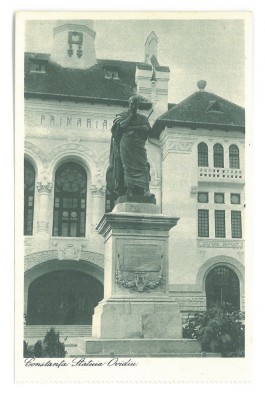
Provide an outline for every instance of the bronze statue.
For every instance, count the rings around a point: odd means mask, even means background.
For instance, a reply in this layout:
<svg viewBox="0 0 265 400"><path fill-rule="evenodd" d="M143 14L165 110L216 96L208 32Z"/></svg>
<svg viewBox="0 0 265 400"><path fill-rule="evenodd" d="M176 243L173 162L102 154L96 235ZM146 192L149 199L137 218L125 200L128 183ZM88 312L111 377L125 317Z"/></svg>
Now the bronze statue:
<svg viewBox="0 0 265 400"><path fill-rule="evenodd" d="M113 193L116 198L122 195L137 195L149 197L155 197L149 192L150 168L147 158L145 144L151 129L149 122L147 117L138 113L139 100L139 96L134 96L129 99L129 107L128 111L117 115L115 119L111 131L112 133L110 155L110 173L107 182L109 191Z"/></svg>

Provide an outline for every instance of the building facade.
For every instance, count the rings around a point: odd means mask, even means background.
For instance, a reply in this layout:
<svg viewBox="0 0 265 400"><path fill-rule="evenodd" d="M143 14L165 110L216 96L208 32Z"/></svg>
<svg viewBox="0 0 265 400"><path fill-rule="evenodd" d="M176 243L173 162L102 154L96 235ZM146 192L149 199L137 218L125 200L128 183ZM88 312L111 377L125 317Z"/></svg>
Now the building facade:
<svg viewBox="0 0 265 400"><path fill-rule="evenodd" d="M25 142L24 187L25 283L25 312L27 325L90 325L94 308L103 297L104 253L103 239L95 229L103 214L112 210L115 201L106 189L112 123L116 115L127 108L128 99L137 92L140 97L140 112L149 117L152 131L146 145L151 177L150 188L163 214L179 217L178 225L170 232L169 261L170 294L180 302L183 315L195 311L205 310L207 306L217 301L231 302L237 308L244 309L244 133L245 129L244 109L206 90L206 81L199 81L195 93L180 103L174 105L168 103L169 67L160 65L157 58L158 39L154 31L149 35L144 45L144 63L115 60L100 60L96 58L95 35L91 21L61 21L54 27L54 42L51 54L25 53Z"/></svg>

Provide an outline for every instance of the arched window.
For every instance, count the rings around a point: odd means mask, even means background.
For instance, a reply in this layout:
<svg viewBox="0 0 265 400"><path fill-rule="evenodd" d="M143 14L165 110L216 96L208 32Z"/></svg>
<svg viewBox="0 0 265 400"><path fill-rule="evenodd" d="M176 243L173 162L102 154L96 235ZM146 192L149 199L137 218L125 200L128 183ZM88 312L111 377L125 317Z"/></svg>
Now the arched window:
<svg viewBox="0 0 265 400"><path fill-rule="evenodd" d="M33 233L33 224L34 204L35 181L35 172L34 168L29 162L25 160L24 163L24 235L32 235Z"/></svg>
<svg viewBox="0 0 265 400"><path fill-rule="evenodd" d="M215 144L213 148L214 154L214 167L217 168L224 168L224 155L223 146L220 144Z"/></svg>
<svg viewBox="0 0 265 400"><path fill-rule="evenodd" d="M237 146L235 145L231 145L229 148L229 164L230 168L238 169L240 168L239 155L239 150Z"/></svg>
<svg viewBox="0 0 265 400"><path fill-rule="evenodd" d="M198 145L198 166L208 167L208 146L204 143L203 142Z"/></svg>
<svg viewBox="0 0 265 400"><path fill-rule="evenodd" d="M240 289L239 280L235 272L226 266L222 265L216 267L207 274L205 285L207 303L207 307L211 306L218 303L229 303L237 309L241 308L240 307Z"/></svg>
<svg viewBox="0 0 265 400"><path fill-rule="evenodd" d="M81 237L85 236L86 204L87 182L87 176L83 167L76 163L72 162L69 162L62 165L57 169L55 177L54 211L53 224L53 236L77 237Z"/></svg>

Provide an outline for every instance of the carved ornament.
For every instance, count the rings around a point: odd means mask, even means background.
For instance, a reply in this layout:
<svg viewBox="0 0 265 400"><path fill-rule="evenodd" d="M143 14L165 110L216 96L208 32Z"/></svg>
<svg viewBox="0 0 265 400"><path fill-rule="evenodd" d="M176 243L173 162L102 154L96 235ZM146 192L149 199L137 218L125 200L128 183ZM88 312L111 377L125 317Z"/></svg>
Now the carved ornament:
<svg viewBox="0 0 265 400"><path fill-rule="evenodd" d="M38 182L37 183L36 187L39 193L49 194L51 192L53 185L51 182L46 183Z"/></svg>
<svg viewBox="0 0 265 400"><path fill-rule="evenodd" d="M181 311L204 311L206 308L206 297L204 296L199 296L201 297L196 296L190 297L182 296L184 297L177 297L178 302L179 300Z"/></svg>
<svg viewBox="0 0 265 400"><path fill-rule="evenodd" d="M49 223L45 221L38 221L37 224L37 232L48 232L49 228Z"/></svg>
<svg viewBox="0 0 265 400"><path fill-rule="evenodd" d="M55 250L49 250L33 253L30 254L25 256L25 271L26 271L41 263L52 260L58 259L58 253L59 253L57 249L53 249ZM81 251L80 261L81 260L82 260L93 263L103 269L104 265L104 256L101 254L88 251Z"/></svg>
<svg viewBox="0 0 265 400"><path fill-rule="evenodd" d="M165 158L166 157L168 153L187 154L191 153L192 149L194 143L189 141L185 141L173 140L167 139L169 140L164 140L163 147L163 158Z"/></svg>
<svg viewBox="0 0 265 400"><path fill-rule="evenodd" d="M128 270L124 271L120 264L120 256L118 253L118 266L116 270L115 276L115 280L118 285L128 289L133 292L135 291L140 292L149 292L153 289L165 285L166 281L166 277L165 272L162 267L162 262L161 262L158 272L151 271L153 272L145 271L130 271ZM162 255L160 259L162 260Z"/></svg>
<svg viewBox="0 0 265 400"><path fill-rule="evenodd" d="M207 240L199 239L198 242L198 247L211 248L231 248L242 249L243 247L243 241L227 240L205 239Z"/></svg>
<svg viewBox="0 0 265 400"><path fill-rule="evenodd" d="M81 257L81 243L79 242L73 241L60 241L58 244L58 259L61 260L74 260L79 261Z"/></svg>
<svg viewBox="0 0 265 400"><path fill-rule="evenodd" d="M106 189L105 185L98 183L96 184L92 184L90 185L90 189L93 195L95 196L99 196L101 197L105 195L105 189Z"/></svg>
<svg viewBox="0 0 265 400"><path fill-rule="evenodd" d="M78 143L69 142L69 143L64 144L56 147L50 152L48 154L48 159L51 160L57 155L66 151L71 152L85 153L87 155L92 158L93 158L96 156L94 152L92 150L85 146Z"/></svg>

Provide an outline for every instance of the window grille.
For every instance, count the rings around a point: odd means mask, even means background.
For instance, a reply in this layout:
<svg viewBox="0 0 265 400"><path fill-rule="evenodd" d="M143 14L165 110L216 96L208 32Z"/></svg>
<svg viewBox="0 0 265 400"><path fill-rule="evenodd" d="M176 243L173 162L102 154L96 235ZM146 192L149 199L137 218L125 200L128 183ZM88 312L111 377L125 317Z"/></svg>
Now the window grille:
<svg viewBox="0 0 265 400"><path fill-rule="evenodd" d="M201 237L209 237L209 210L198 210L198 236Z"/></svg>
<svg viewBox="0 0 265 400"><path fill-rule="evenodd" d="M24 163L24 235L32 235L33 233L33 226L34 206L35 184L35 172L34 168L29 162L25 160Z"/></svg>
<svg viewBox="0 0 265 400"><path fill-rule="evenodd" d="M239 150L237 146L235 145L231 145L229 148L229 165L231 169L238 169L240 168L239 155Z"/></svg>
<svg viewBox="0 0 265 400"><path fill-rule="evenodd" d="M240 307L240 289L239 280L236 274L231 269L224 265L220 265L211 270L206 277L205 285L207 304L207 308L216 304L228 303L231 304L234 308L239 309Z"/></svg>
<svg viewBox="0 0 265 400"><path fill-rule="evenodd" d="M226 237L225 226L225 211L223 210L215 210L215 237L224 238Z"/></svg>
<svg viewBox="0 0 265 400"><path fill-rule="evenodd" d="M242 238L242 226L241 215L241 211L231 211L231 224L232 234L232 238Z"/></svg>
<svg viewBox="0 0 265 400"><path fill-rule="evenodd" d="M202 166L207 167L208 165L208 146L204 143L203 142L198 145L198 166Z"/></svg>
<svg viewBox="0 0 265 400"><path fill-rule="evenodd" d="M58 168L55 178L54 210L53 227L53 236L77 237L81 237L85 236L86 206L87 178L85 170L78 164L71 162L64 164Z"/></svg>
<svg viewBox="0 0 265 400"><path fill-rule="evenodd" d="M214 153L214 167L217 168L224 168L224 155L223 146L220 144L215 144L213 149Z"/></svg>

